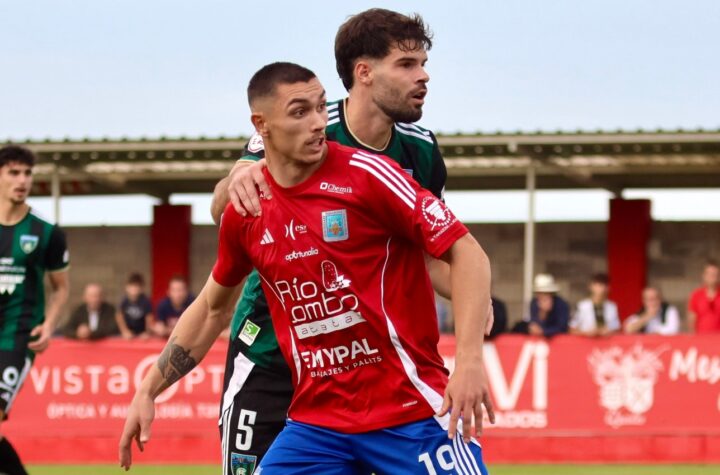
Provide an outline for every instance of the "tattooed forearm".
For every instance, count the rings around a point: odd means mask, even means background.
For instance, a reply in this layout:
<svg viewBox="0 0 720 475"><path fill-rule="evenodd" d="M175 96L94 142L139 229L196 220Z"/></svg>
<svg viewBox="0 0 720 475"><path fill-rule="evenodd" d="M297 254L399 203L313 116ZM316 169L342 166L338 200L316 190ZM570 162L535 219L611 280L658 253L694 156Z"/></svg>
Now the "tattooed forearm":
<svg viewBox="0 0 720 475"><path fill-rule="evenodd" d="M176 337L173 337L168 343L157 361L157 365L161 373L165 380L165 387L168 387L188 373L198 364L190 355L190 350L186 350L182 347L174 343Z"/></svg>

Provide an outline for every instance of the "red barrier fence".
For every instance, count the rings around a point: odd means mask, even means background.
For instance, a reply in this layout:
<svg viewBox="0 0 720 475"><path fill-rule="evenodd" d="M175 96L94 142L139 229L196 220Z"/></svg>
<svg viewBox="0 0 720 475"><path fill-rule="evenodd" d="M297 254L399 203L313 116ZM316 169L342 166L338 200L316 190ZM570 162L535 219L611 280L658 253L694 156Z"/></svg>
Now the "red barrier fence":
<svg viewBox="0 0 720 475"><path fill-rule="evenodd" d="M485 347L485 360L497 416L495 427L486 424L482 440L489 463L500 461L720 461L720 336L620 336L597 340L561 336L549 341L508 335ZM116 461L117 443L132 392L163 346L160 341L128 342L116 340L94 343L81 343L58 340L37 360L3 430L28 462ZM159 398L151 442L136 461L217 462L220 451L217 422L226 344L218 342L198 368ZM454 338L444 337L439 347L451 368L453 364Z"/></svg>

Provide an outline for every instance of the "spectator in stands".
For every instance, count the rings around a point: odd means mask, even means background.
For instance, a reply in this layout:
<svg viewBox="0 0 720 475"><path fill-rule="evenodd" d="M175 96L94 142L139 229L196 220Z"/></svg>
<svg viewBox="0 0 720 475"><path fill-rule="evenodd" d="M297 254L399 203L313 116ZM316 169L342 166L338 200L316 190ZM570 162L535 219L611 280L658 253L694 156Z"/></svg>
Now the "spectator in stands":
<svg viewBox="0 0 720 475"><path fill-rule="evenodd" d="M83 303L78 306L72 313L69 320L64 326L61 332L65 337L81 340L95 340L111 336L115 336L120 334L115 317L115 310L114 306L104 300L102 287L96 283L90 283L85 286L83 297Z"/></svg>
<svg viewBox="0 0 720 475"><path fill-rule="evenodd" d="M621 329L617 306L614 302L608 299L609 281L607 274L600 273L592 276L588 287L590 296L578 303L576 311L570 323L570 333L589 337L604 336L617 332Z"/></svg>
<svg viewBox="0 0 720 475"><path fill-rule="evenodd" d="M662 294L659 288L655 287L648 287L643 290L642 296L643 306L636 314L629 317L625 322L624 328L626 333L642 333L668 335L673 335L678 333L680 328L680 317L677 308L663 301Z"/></svg>
<svg viewBox="0 0 720 475"><path fill-rule="evenodd" d="M182 314L190 305L194 301L194 296L189 292L187 280L181 276L177 275L172 277L168 285L167 295L158 304L156 310L156 318L153 333L158 336L165 337L169 336L178 320Z"/></svg>
<svg viewBox="0 0 720 475"><path fill-rule="evenodd" d="M562 333L568 333L569 307L566 301L557 295L559 288L552 275L548 274L539 274L535 277L533 289L535 296L531 302L529 319L516 324L512 331L516 333L524 333L529 335L550 337Z"/></svg>
<svg viewBox="0 0 720 475"><path fill-rule="evenodd" d="M144 293L144 279L142 275L138 273L132 273L128 278L125 287L125 294L121 301L119 310L116 315L116 321L123 337L129 339L137 337L146 338L150 335L154 319L152 305L149 299Z"/></svg>
<svg viewBox="0 0 720 475"><path fill-rule="evenodd" d="M688 302L688 329L697 333L720 333L720 268L717 261L712 260L708 260L704 267L702 275L702 286L693 291Z"/></svg>
<svg viewBox="0 0 720 475"><path fill-rule="evenodd" d="M495 296L491 297L494 320L490 333L486 336L485 340L491 340L497 337L498 335L507 331L507 310L504 302Z"/></svg>

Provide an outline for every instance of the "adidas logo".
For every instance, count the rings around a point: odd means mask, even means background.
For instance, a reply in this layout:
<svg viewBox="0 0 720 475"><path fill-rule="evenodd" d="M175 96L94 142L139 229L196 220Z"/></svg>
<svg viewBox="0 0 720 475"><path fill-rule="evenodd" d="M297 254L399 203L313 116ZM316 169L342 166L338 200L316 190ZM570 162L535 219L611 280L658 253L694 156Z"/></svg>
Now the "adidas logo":
<svg viewBox="0 0 720 475"><path fill-rule="evenodd" d="M268 229L266 228L263 234L263 236L260 242L261 245L265 245L269 244L274 243L274 240Z"/></svg>

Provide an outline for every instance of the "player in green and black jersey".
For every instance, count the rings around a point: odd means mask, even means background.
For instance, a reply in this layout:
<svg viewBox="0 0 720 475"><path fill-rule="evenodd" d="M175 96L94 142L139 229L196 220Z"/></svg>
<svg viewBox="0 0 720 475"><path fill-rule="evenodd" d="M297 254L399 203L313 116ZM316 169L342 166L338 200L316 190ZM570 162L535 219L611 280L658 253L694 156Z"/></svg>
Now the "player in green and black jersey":
<svg viewBox="0 0 720 475"><path fill-rule="evenodd" d="M385 10L372 9L352 17L339 29L335 45L337 69L349 94L346 99L328 104L327 139L393 158L424 187L442 198L447 173L435 136L429 131L414 124L421 116L429 78L424 68L431 42L430 36L420 16L409 17ZM246 283L231 326L231 342L228 354L220 422L224 459L224 473L235 473L242 467L250 475L284 425L293 390L290 371L278 348L258 273L253 270ZM230 198L239 208L242 201L251 213L260 209L255 185L269 199L270 195L261 173L262 163L255 164L263 155L262 136L255 134L246 146L244 155L227 178L216 187L212 213L216 221ZM286 224L286 239L293 239L293 222ZM433 261L432 267L445 265L439 261Z"/></svg>
<svg viewBox="0 0 720 475"><path fill-rule="evenodd" d="M54 330L61 309L67 300L69 287L67 270L69 263L68 252L64 234L58 226L48 223L34 214L26 202L32 183L32 172L36 157L29 150L18 146L6 146L0 150L0 421L5 420L18 391L29 371L35 355L46 349ZM0 472L12 475L26 473L15 451L0 431ZM45 300L44 278L47 273L51 286L51 294L47 306Z"/></svg>

